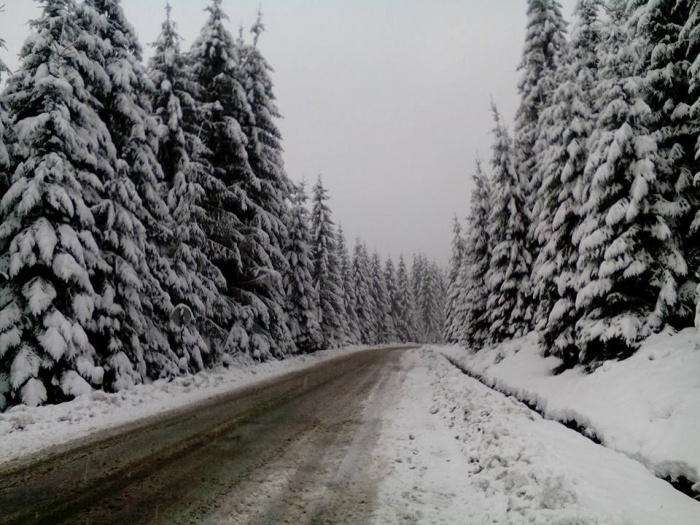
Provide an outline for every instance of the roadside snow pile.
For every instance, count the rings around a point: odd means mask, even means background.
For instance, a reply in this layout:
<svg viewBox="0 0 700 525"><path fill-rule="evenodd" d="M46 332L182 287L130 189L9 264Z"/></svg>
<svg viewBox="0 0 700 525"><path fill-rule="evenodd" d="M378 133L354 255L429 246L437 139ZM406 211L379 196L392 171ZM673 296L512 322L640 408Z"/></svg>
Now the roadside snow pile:
<svg viewBox="0 0 700 525"><path fill-rule="evenodd" d="M245 356L231 361L230 367L167 380L161 380L141 385L112 394L101 391L91 391L69 402L32 408L22 405L11 408L0 414L0 465L47 448L68 443L98 431L105 430L192 404L260 381L303 369L324 361L369 348L365 346L354 346L349 348L320 351L313 354L292 357L279 361L271 361L260 364Z"/></svg>
<svg viewBox="0 0 700 525"><path fill-rule="evenodd" d="M485 383L536 407L549 419L565 422L574 422L596 436L606 446L643 462L655 475L675 480L682 476L692 481L700 481L700 359L700 337L693 328L675 334L663 333L649 338L635 355L623 361L606 363L588 375L578 368L553 376L552 372L561 362L554 357L542 358L536 335L532 334L524 338L473 353L457 346L439 347L440 351L472 375L480 377Z"/></svg>
<svg viewBox="0 0 700 525"><path fill-rule="evenodd" d="M596 444L557 423L546 420L511 397L507 397L464 375L430 348L421 351L421 362L414 369L427 368L427 379L415 382L415 388L424 390L429 383L432 391L432 405L428 411L434 417L441 417L448 436L460 446L466 471L460 484L453 487L456 492L469 494L460 522L504 524L576 524L655 525L662 523L680 525L700 523L700 504L674 490L670 485L655 477L637 462L621 454ZM436 437L417 434L416 440L439 442Z"/></svg>

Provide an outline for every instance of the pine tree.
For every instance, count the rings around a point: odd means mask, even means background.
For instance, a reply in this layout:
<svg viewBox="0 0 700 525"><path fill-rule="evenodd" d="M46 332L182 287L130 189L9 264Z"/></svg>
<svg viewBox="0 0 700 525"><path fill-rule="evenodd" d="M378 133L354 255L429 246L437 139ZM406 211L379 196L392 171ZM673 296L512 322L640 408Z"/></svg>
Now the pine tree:
<svg viewBox="0 0 700 525"><path fill-rule="evenodd" d="M489 289L486 282L490 261L489 219L491 203L490 183L481 166L481 162L477 159L475 172L473 177L474 189L471 195L470 215L468 220L469 230L464 249L465 254L458 278L460 285L460 293L458 297L455 317L457 325L454 329L461 329L459 336L462 343L468 348L479 350L487 343L490 325L488 307Z"/></svg>
<svg viewBox="0 0 700 525"><path fill-rule="evenodd" d="M625 27L622 13L613 13L614 19L599 52L602 59L598 83L594 92L599 118L590 142L590 152L585 175L589 184L585 202L581 208L582 221L574 236L580 254L578 264L579 283L576 306L582 316L577 325L577 345L580 350L580 359L583 363L629 355L643 338L661 327L668 312L673 310L677 300L677 276L685 274L685 261L674 242L656 168L657 156L657 143L646 124L651 110L643 99L642 82L637 76L638 50Z"/></svg>
<svg viewBox="0 0 700 525"><path fill-rule="evenodd" d="M308 212L306 208L306 194L303 185L298 186L292 196L286 253L288 264L288 269L285 273L284 284L287 308L289 329L294 342L299 351L308 352L318 349L322 345L321 332L318 317L319 298L313 283L312 276L314 269L311 246L311 235Z"/></svg>
<svg viewBox="0 0 700 525"><path fill-rule="evenodd" d="M444 338L449 343L454 343L458 342L460 335L459 330L460 326L456 318L457 306L462 284L458 279L465 255L465 242L461 232L461 224L455 215L454 220L452 250L448 279L447 300L445 308L445 317Z"/></svg>
<svg viewBox="0 0 700 525"><path fill-rule="evenodd" d="M118 0L87 0L78 7L76 18L84 31L74 44L100 67L88 73L86 86L94 98L94 104L110 133L116 156L114 176L105 182L105 198L94 210L99 228L98 245L111 269L95 277L100 298L96 306L95 323L89 329L91 339L96 346L107 349L109 356L106 360L106 387L117 390L151 378L175 375L180 372L181 357L171 350L165 331L174 306L161 285L175 278L167 260L161 255L159 246L164 240L168 230L168 210L160 190L163 176L156 154L158 146L157 122L151 115L150 101L153 86L141 62L141 49L134 31L126 19Z"/></svg>
<svg viewBox="0 0 700 525"><path fill-rule="evenodd" d="M533 326L543 333L547 351L563 358L566 363L575 362L574 327L578 318L575 309L577 249L570 239L579 222L578 211L584 171L588 156L587 141L592 132L595 118L592 90L595 85L598 66L597 50L602 35L598 17L601 0L579 0L575 9L576 20L571 32L571 39L566 56L561 62L556 77L558 86L552 95L551 105L544 109L540 121L540 132L536 146L542 182L537 194L541 209L533 239L539 248L532 272L533 294L538 305Z"/></svg>
<svg viewBox="0 0 700 525"><path fill-rule="evenodd" d="M356 313L361 341L364 344L375 344L377 340L374 312L376 311L376 306L372 292L372 283L369 258L366 247L358 237L355 244L352 266L352 279L355 286L356 308Z"/></svg>
<svg viewBox="0 0 700 525"><path fill-rule="evenodd" d="M246 149L248 159L254 178L243 179L243 187L253 207L247 225L254 227L259 236L259 245L265 253L255 263L268 272L283 274L287 268L282 246L287 235L288 208L287 202L291 192L291 183L286 174L282 157L281 134L274 119L282 118L276 106L270 74L272 70L258 48L258 41L264 29L260 12L251 30L254 44L250 45L241 41L236 45L239 62L237 69L239 81L244 90L252 118L241 120L242 129L247 138ZM278 346L278 353L288 353L292 346L289 332L282 309L284 293L279 279L265 281L265 286L257 286L256 293L266 307L268 320L266 328L273 343Z"/></svg>
<svg viewBox="0 0 700 525"><path fill-rule="evenodd" d="M399 314L398 298L397 297L398 291L396 279L396 271L391 256L386 261L384 274L385 278L387 292L387 296L389 304L389 314L391 319L391 323L393 327L393 332L391 341L400 341L399 330L401 322Z"/></svg>
<svg viewBox="0 0 700 525"><path fill-rule="evenodd" d="M375 308L373 315L376 323L377 342L382 344L394 341L396 337L395 333L395 329L391 315L391 303L386 285L386 281L383 266L379 255L375 250L370 263L371 281L372 285L371 292L374 298Z"/></svg>
<svg viewBox="0 0 700 525"><path fill-rule="evenodd" d="M496 107L492 106L495 122L492 167L492 177L491 208L488 223L492 249L490 267L486 277L486 281L489 291L488 305L490 326L490 340L495 343L524 335L529 327L528 310L528 302L530 294L529 276L531 265L531 259L526 244L527 215L525 209L525 199L515 170L511 139L501 120Z"/></svg>
<svg viewBox="0 0 700 525"><path fill-rule="evenodd" d="M700 253L697 248L700 204L700 191L694 179L698 170L696 156L697 139L700 129L696 104L698 96L696 80L697 66L693 62L700 52L700 41L693 34L693 11L695 3L689 0L657 0L646 2L634 0L626 8L631 11L630 30L636 48L640 50L641 63L637 65L643 84L643 96L650 109L646 124L657 141L656 165L657 181L668 211L667 220L676 244L680 247L689 266L693 269L700 267ZM667 320L678 328L690 327L693 321L695 289L700 276L691 270L679 282L679 300Z"/></svg>
<svg viewBox="0 0 700 525"><path fill-rule="evenodd" d="M0 241L8 248L0 259L1 269L9 278L0 292L0 405L24 403L30 406L59 401L101 385L104 372L97 352L89 341L84 328L92 318L97 297L90 274L108 269L95 241L96 223L91 209L100 203L104 188L102 181L112 177L111 158L105 158L109 132L93 108L94 102L83 81L83 77L100 69L73 45L82 32L75 22L74 6L71 0L42 0L42 17L32 22L33 33L21 50L21 69L9 81L5 96L18 137L14 150L16 163L10 188L1 201L3 223L0 229Z"/></svg>
<svg viewBox="0 0 700 525"><path fill-rule="evenodd" d="M193 76L197 84L197 97L202 103L200 136L210 153L207 159L213 168L213 176L205 187L205 199L202 204L209 216L205 229L209 242L209 258L219 267L227 282L226 294L230 300L229 324L230 332L227 351L245 351L260 359L268 358L277 350L270 338L266 327L270 321L266 304L259 299L258 290L264 292L280 274L269 270L271 265L263 245L264 237L262 232L251 224L259 211L244 189L260 183L250 166L247 149L248 139L242 128L249 128L254 118L245 90L240 81L238 49L232 36L224 25L227 18L221 7L222 0L213 0L207 8L209 17L189 53Z"/></svg>
<svg viewBox="0 0 700 525"><path fill-rule="evenodd" d="M221 273L206 255L206 235L202 228L202 222L206 221L206 211L200 206L205 194L201 182L209 176L210 168L204 160L206 154L204 146L197 134L198 121L198 108L193 94L195 88L179 46L180 38L171 17L171 9L169 3L166 8L167 17L155 46L155 52L150 62L150 73L155 86L153 108L161 123L161 140L158 159L163 169L173 234L167 238L164 248L173 268L175 279L165 283L174 304L184 304L193 311L197 319L194 326L170 327L173 348L181 348L181 369L201 369L206 359L212 360L209 347L199 329L200 319L213 323L219 319L219 311L226 306L220 290L225 289L225 281ZM202 325L205 334L209 327Z"/></svg>
<svg viewBox="0 0 700 525"><path fill-rule="evenodd" d="M425 321L422 324L423 331L422 340L428 343L438 344L443 341L442 337L444 322L444 288L440 271L436 264L428 262L423 258L422 268L420 272L418 295L417 300L419 316Z"/></svg>
<svg viewBox="0 0 700 525"><path fill-rule="evenodd" d="M9 188L10 184L10 178L8 172L10 165L10 153L7 146L13 142L11 135L11 127L9 122L9 118L6 105L4 100L0 100L0 194L4 195ZM9 72L9 70L5 63L0 58L0 82L3 82L3 75ZM0 49L4 49L6 46L4 39L0 38Z"/></svg>
<svg viewBox="0 0 700 525"><path fill-rule="evenodd" d="M312 232L312 250L314 265L313 282L319 297L319 315L324 347L331 348L339 346L343 343L347 328L345 320L345 310L342 300L342 280L337 252L336 237L330 209L325 202L329 199L320 177L313 189Z"/></svg>
<svg viewBox="0 0 700 525"><path fill-rule="evenodd" d="M339 223L337 234L337 249L342 280L342 289L343 303L345 306L345 315L348 331L346 337L348 344L358 344L361 339L356 309L357 309L357 298L355 289L355 285L352 278L352 267L342 227Z"/></svg>
<svg viewBox="0 0 700 525"><path fill-rule="evenodd" d="M528 19L522 60L519 66L521 73L518 89L521 101L515 119L515 165L526 201L528 217L537 217L539 213L536 204L536 197L532 192L541 185L535 163L534 148L538 130L538 124L541 111L548 106L551 93L556 85L554 75L558 67L560 55L566 46L566 24L561 13L561 6L558 0L528 0L527 19Z"/></svg>
<svg viewBox="0 0 700 525"><path fill-rule="evenodd" d="M397 326L397 335L400 342L418 342L419 339L416 330L417 322L414 299L407 269L403 255L401 255L399 261L396 278L397 283L396 298L396 304L397 316L399 320Z"/></svg>
<svg viewBox="0 0 700 525"><path fill-rule="evenodd" d="M682 131L689 130L699 132L689 123L695 123L700 112L700 6L695 2L691 2L690 11L681 33L680 42L686 46L685 57L693 58L688 67L688 77L689 83L688 90L690 107L687 114L691 119L681 120L686 124L685 128L681 127ZM698 188L700 181L700 170L695 162L679 171L681 175L678 185L678 192L687 195L690 202L692 223L689 228L683 230L683 222L679 223L679 232L687 231L691 233L685 237L685 256L692 270L695 282L700 283L700 252L697 248L697 237L700 232L700 192ZM685 284L684 289L691 288L694 293L686 294L691 301L682 296L683 304L690 303L694 297L697 304L695 316L695 325L700 327L700 284L696 285L691 281ZM700 145L696 143L683 147L682 153L698 156ZM682 155L683 161L677 163L682 165L689 157ZM681 134L677 132L672 135L677 137ZM683 315L682 309L678 314Z"/></svg>
<svg viewBox="0 0 700 525"><path fill-rule="evenodd" d="M427 319L422 315L421 306L421 288L424 278L426 270L427 262L425 258L422 254L414 254L411 267L410 282L416 316L416 322L415 327L417 342L423 343L428 341L424 338L427 330L425 326Z"/></svg>

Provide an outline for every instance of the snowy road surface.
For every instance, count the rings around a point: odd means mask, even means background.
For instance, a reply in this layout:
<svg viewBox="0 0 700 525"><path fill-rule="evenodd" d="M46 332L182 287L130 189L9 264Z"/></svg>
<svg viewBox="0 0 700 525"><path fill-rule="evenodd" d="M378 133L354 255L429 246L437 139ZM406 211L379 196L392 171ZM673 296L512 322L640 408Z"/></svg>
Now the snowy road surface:
<svg viewBox="0 0 700 525"><path fill-rule="evenodd" d="M110 524L159 523L260 523L347 522L366 523L374 507L382 467L366 453L375 448L383 408L394 405L400 381L400 350L383 349L356 353L323 363L314 368L260 383L204 405L178 413L64 454L0 476L0 523L79 523Z"/></svg>
<svg viewBox="0 0 700 525"><path fill-rule="evenodd" d="M52 457L48 454L31 465L0 473L0 523L157 524L507 524L653 524L688 525L700 523L700 504L681 494L624 455L606 449L551 421L545 421L522 405L461 374L434 350L377 349L355 353L277 378L270 379L194 407L144 422Z"/></svg>

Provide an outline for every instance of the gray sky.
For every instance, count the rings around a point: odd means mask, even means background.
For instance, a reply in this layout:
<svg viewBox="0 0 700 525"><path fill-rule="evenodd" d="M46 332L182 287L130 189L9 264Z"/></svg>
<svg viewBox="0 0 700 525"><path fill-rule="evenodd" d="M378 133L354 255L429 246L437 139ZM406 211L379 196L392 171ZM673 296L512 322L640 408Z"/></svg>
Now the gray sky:
<svg viewBox="0 0 700 525"><path fill-rule="evenodd" d="M504 116L510 123L518 105L516 68L519 63L526 24L524 0L262 0L266 30L259 45L275 70L273 78L283 119L279 124L283 135L287 170L291 178L312 183L322 174L336 222L341 222L351 245L357 235L384 256L423 251L443 264L449 259L453 212L462 218L468 213L470 180L477 151L485 162L490 160L490 96L495 100ZM38 15L37 3L32 0L4 0L5 12L0 15L0 34L7 42L8 49L0 54L12 69L17 65L16 56L28 31L25 21ZM164 13L165 0L121 0L125 11L148 55L148 44L156 39ZM172 0L174 17L188 48L205 21L207 0ZM252 25L261 0L224 0L224 7L231 20L231 30ZM571 20L574 0L561 0L567 20Z"/></svg>

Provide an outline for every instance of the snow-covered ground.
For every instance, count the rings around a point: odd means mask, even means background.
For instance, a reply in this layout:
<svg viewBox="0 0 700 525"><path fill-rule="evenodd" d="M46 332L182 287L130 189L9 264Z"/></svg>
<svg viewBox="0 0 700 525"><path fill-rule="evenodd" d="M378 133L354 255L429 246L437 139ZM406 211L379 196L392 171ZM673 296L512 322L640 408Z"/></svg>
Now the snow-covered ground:
<svg viewBox="0 0 700 525"><path fill-rule="evenodd" d="M368 348L360 346L354 346L349 348L320 351L313 354L293 357L279 361L272 361L259 364L250 359L243 358L231 363L231 367L168 380L160 380L112 394L96 391L65 403L31 408L23 405L13 407L0 415L0 464L7 463L32 453L85 437L97 431L105 430L177 409L248 385L253 383L312 366L320 362Z"/></svg>
<svg viewBox="0 0 700 525"><path fill-rule="evenodd" d="M694 328L674 334L668 332L650 337L633 357L619 362L607 362L589 375L579 369L570 370L556 376L550 372L561 363L556 357L543 358L535 335L473 353L456 346L439 348L441 352L458 362L461 367L482 378L487 384L538 407L548 419L576 422L597 436L605 446L624 453L642 462L658 476L675 478L682 475L693 481L700 481L700 337Z"/></svg>
<svg viewBox="0 0 700 525"><path fill-rule="evenodd" d="M639 463L622 454L601 446L555 422L545 420L511 397L507 397L464 375L432 348L406 354L410 370L402 387L399 407L386 412L381 446L390 468L380 490L376 523L403 523L536 524L695 525L700 523L700 504L655 477Z"/></svg>

